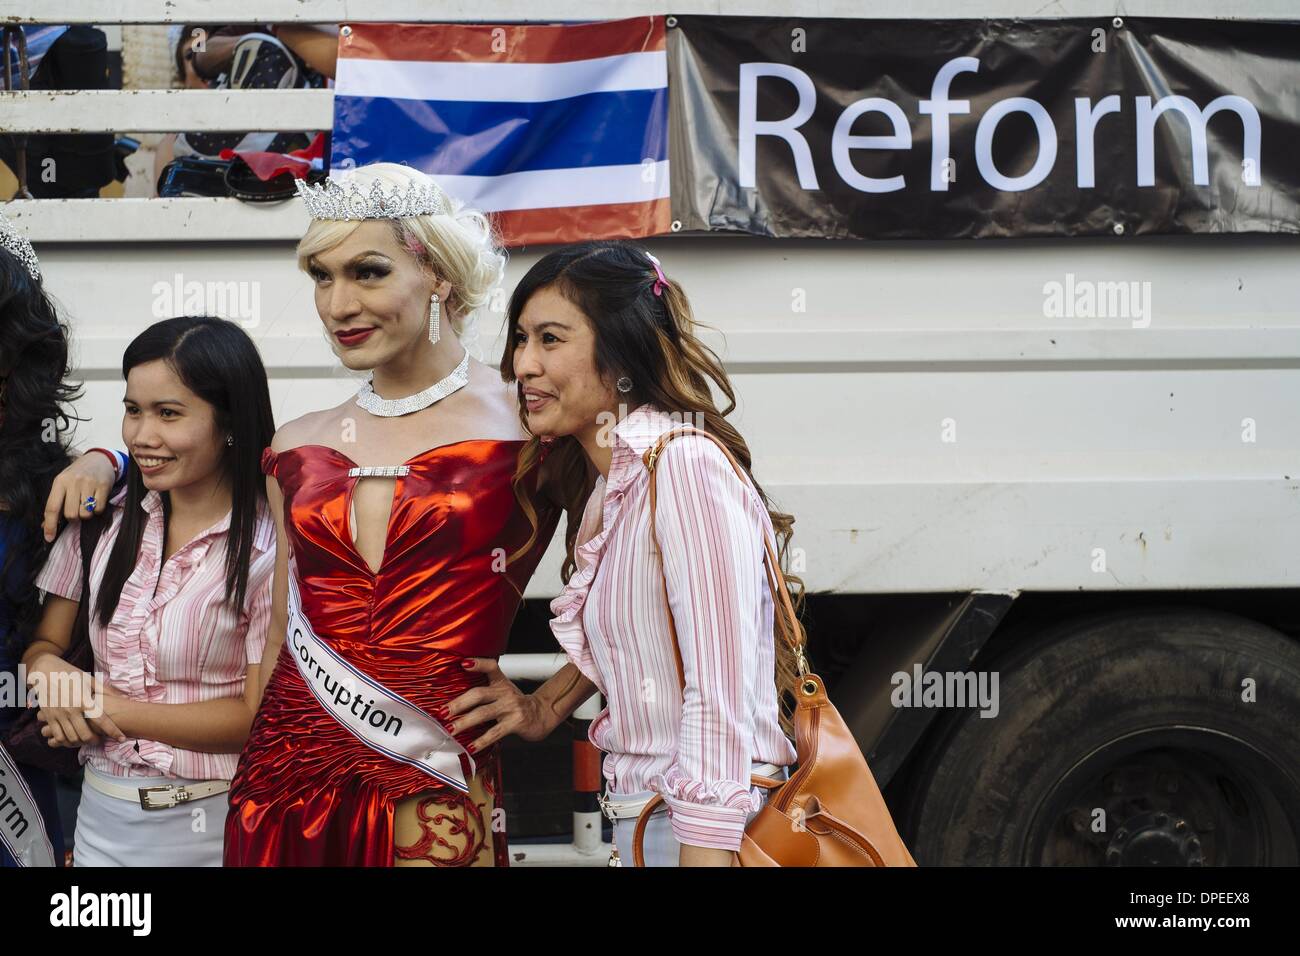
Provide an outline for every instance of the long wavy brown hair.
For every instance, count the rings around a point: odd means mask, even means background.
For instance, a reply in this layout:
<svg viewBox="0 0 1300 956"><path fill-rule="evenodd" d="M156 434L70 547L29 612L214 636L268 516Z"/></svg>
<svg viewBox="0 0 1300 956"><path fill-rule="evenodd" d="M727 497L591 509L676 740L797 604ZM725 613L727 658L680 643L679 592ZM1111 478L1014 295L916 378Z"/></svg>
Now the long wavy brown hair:
<svg viewBox="0 0 1300 956"><path fill-rule="evenodd" d="M794 518L776 508L753 476L750 449L736 428L725 419L736 407L734 390L718 356L700 340L689 300L680 285L670 277L659 296L653 290L658 277L646 250L634 242L589 241L561 248L541 258L526 274L513 292L508 311L507 347L500 366L504 381L518 384L513 367L513 347L521 314L533 294L547 287L564 296L586 316L595 334L595 367L604 382L627 375L634 384L632 392L620 396L631 409L648 402L718 437L745 471L770 515L781 565L785 568ZM595 473L579 441L573 435L556 438L547 450L544 485L528 481L542 458L541 438L533 436L520 452L514 481L515 495L533 527L533 537L510 558L526 553L534 544L540 525L533 487L567 514L566 556L561 575L566 584L574 571L576 538L584 509L595 483ZM789 622L775 604L776 684L781 702L781 722L787 733L793 733L790 719L798 675L796 647L803 648L807 636L798 617L804 602L804 587L798 576L784 576L797 617ZM727 401L721 410L715 403L711 384ZM527 431L527 415L521 400L520 418Z"/></svg>

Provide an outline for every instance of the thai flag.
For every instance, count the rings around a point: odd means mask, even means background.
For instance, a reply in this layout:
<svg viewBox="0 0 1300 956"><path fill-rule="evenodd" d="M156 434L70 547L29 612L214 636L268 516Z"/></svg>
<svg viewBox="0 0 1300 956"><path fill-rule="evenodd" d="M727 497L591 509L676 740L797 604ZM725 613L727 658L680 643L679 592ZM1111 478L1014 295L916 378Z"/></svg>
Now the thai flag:
<svg viewBox="0 0 1300 956"><path fill-rule="evenodd" d="M670 231L667 60L662 16L573 25L355 24L340 37L332 152L332 169L381 161L404 163L432 175L447 192L492 215L507 245L567 242L590 238L639 237Z"/></svg>

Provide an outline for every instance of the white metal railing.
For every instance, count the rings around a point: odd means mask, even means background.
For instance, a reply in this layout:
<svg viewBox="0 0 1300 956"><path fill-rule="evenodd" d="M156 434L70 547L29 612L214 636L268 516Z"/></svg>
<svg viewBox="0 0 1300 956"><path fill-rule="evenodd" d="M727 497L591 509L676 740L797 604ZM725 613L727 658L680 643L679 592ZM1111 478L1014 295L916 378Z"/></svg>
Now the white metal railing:
<svg viewBox="0 0 1300 956"><path fill-rule="evenodd" d="M277 130L285 127L289 117L294 129L330 129L333 117L333 90L323 89L274 90L166 90L95 90L19 92L0 94L0 128L7 133L96 133L126 131L171 132L221 132L247 130Z"/></svg>
<svg viewBox="0 0 1300 956"><path fill-rule="evenodd" d="M370 22L480 22L598 20L661 13L791 17L790 0L442 0L436 4L425 0L0 0L0 22L117 24L211 22L231 23L284 22L315 23ZM1252 0L1225 5L1221 0L1130 0L1118 6L1114 0L1060 0L1045 14L1042 0L911 0L905 5L892 0L816 0L799 5L801 16L876 19L917 18L977 18L1010 17L1035 18L1113 16L1119 6L1125 16L1276 19L1295 19L1295 0Z"/></svg>
<svg viewBox="0 0 1300 956"><path fill-rule="evenodd" d="M0 132L12 134L133 132L138 133L220 132L284 129L288 117L294 129L330 129L334 118L332 89L240 90L147 89L0 92ZM7 204L4 211L31 240L45 242L97 242L127 237L140 241L237 241L294 240L301 236L308 222L298 203L248 204L232 198L183 198L161 199L16 200ZM0 23L93 23L97 24L211 22L216 18L231 23L329 20L349 5L308 0L290 4L241 0L176 4L168 0L138 0L119 4L0 0ZM395 3L399 12L414 13L409 3Z"/></svg>
<svg viewBox="0 0 1300 956"><path fill-rule="evenodd" d="M58 199L15 200L2 206L4 212L33 243L163 242L170 241L298 241L310 222L301 202L246 203L230 198L180 197L172 198Z"/></svg>
<svg viewBox="0 0 1300 956"><path fill-rule="evenodd" d="M272 22L323 23L364 22L399 22L597 20L666 12L661 0L448 0L432 3L427 0L107 0L0 0L0 22L127 24L150 23L156 24L205 23L242 24ZM755 10L782 10L779 0L742 0ZM697 12L722 13L721 3L686 3Z"/></svg>

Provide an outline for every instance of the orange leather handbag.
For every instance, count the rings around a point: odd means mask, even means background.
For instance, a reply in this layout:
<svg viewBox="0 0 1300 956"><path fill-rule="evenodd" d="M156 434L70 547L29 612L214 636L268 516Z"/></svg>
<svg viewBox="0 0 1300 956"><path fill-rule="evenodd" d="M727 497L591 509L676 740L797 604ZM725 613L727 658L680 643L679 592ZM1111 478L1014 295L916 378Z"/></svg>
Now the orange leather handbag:
<svg viewBox="0 0 1300 956"><path fill-rule="evenodd" d="M802 643L793 643L799 675L794 718L798 767L787 781L754 776L752 784L771 790L767 802L748 823L735 864L742 866L916 866L896 828L867 763L848 728L826 694L822 680L809 670ZM793 642L798 641L797 619L771 537L765 536L767 577L776 612L793 625L785 630ZM716 443L744 483L747 476L723 443L703 430L687 427L666 432L643 457L649 473L650 539L658 546L654 534L655 496L655 461L666 444L676 436L695 433ZM634 833L633 854L635 866L644 866L643 843L648 818L663 799L656 794L640 813ZM685 684L680 648L664 579L663 591L681 686Z"/></svg>

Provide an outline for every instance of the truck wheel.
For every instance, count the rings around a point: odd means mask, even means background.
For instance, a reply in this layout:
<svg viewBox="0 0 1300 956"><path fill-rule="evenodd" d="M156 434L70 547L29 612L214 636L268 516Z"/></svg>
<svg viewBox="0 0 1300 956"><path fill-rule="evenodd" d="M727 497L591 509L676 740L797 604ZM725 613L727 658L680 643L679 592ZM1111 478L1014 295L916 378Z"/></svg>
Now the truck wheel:
<svg viewBox="0 0 1300 956"><path fill-rule="evenodd" d="M1019 643L1003 657L975 667L998 675L999 713L984 719L977 708L953 712L938 725L910 786L905 820L914 854L921 865L1152 865L1163 866L1296 865L1300 858L1300 647L1276 630L1228 614L1177 609L1117 613L1072 623Z"/></svg>

